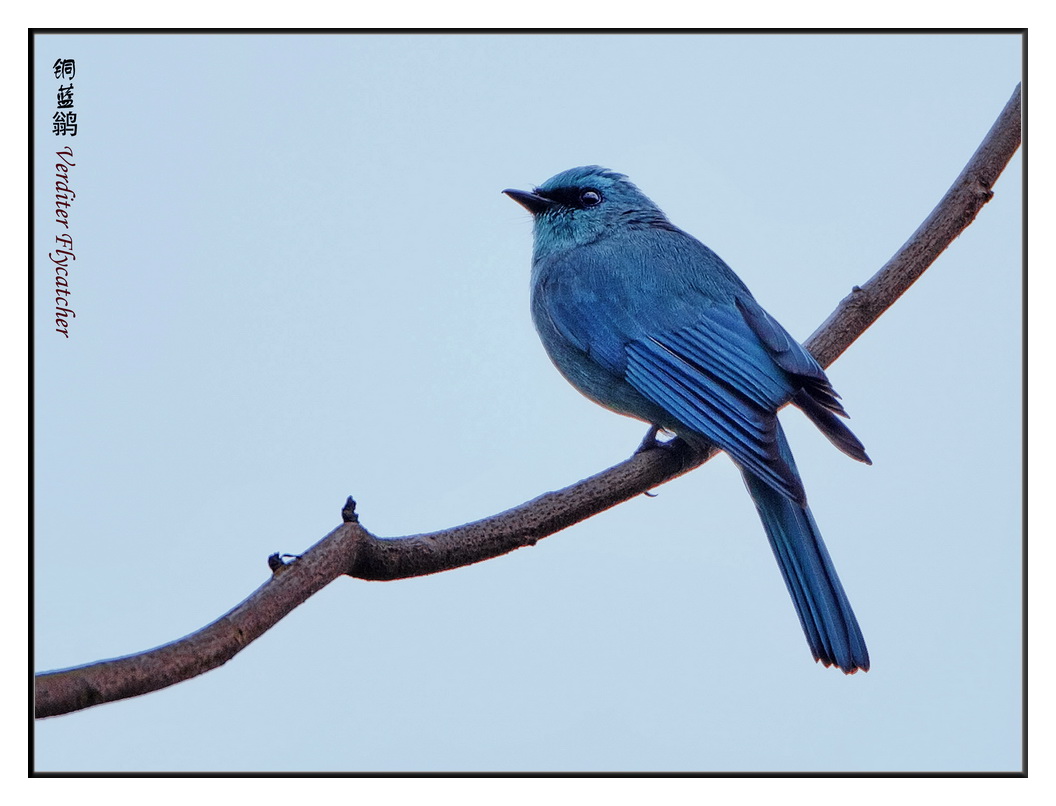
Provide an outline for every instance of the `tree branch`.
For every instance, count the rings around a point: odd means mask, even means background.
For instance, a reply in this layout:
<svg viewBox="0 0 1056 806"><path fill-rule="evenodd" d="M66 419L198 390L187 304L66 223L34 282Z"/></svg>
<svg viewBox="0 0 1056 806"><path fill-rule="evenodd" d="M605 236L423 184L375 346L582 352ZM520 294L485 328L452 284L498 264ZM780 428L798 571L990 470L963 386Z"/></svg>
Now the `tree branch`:
<svg viewBox="0 0 1056 806"><path fill-rule="evenodd" d="M804 344L824 367L828 367L913 284L963 230L969 226L982 208L993 196L992 187L1021 143L1021 119L1020 84L1016 89L979 147L937 206L909 239L881 269L863 285L855 288Z"/></svg>
<svg viewBox="0 0 1056 806"><path fill-rule="evenodd" d="M222 665L315 593L342 575L371 580L392 580L440 572L489 559L523 547L651 489L702 464L718 451L694 453L678 439L659 449L639 452L620 464L559 491L546 493L506 512L462 526L433 533L396 538L378 538L359 525L351 498L342 513L345 522L291 563L270 557L273 576L235 608L200 630L174 642L136 654L36 676L36 717L54 716L164 688ZM993 196L992 187L1022 141L1019 85L979 148L933 212L875 276L847 296L805 344L824 367L829 365L915 282Z"/></svg>

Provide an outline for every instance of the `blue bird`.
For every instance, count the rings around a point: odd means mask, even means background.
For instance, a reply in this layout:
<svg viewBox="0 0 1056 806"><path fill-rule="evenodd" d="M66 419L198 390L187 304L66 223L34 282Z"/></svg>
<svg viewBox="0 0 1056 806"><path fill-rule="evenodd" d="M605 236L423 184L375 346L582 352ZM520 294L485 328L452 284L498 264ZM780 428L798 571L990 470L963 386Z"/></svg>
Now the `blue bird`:
<svg viewBox="0 0 1056 806"><path fill-rule="evenodd" d="M800 408L839 449L861 462L872 464L861 443L839 418L847 415L819 363L757 303L745 285L712 250L671 223L662 211L623 175L594 165L565 170L531 192L509 189L503 192L532 213L534 241L531 277L531 310L534 324L554 365L576 389L602 406L640 420L673 433L699 450L710 443L724 450L739 467L759 513L815 660L849 673L869 669L868 649L806 499L806 494L776 412L788 402Z"/></svg>

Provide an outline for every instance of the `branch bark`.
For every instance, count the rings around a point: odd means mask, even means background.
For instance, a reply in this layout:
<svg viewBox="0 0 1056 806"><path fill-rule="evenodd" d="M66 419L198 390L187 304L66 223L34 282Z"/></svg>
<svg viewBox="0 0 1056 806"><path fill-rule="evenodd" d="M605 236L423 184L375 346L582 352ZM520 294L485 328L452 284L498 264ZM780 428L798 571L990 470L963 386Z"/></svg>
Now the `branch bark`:
<svg viewBox="0 0 1056 806"><path fill-rule="evenodd" d="M704 463L718 451L695 453L678 440L661 449L637 453L618 465L561 490L547 493L496 516L438 532L395 538L379 538L360 526L352 498L342 511L344 522L290 564L270 557L273 576L235 608L195 633L162 646L133 655L36 675L35 710L37 718L54 716L154 691L221 666L312 595L343 574L364 580L393 580L439 572L486 560L521 548L660 485ZM909 239L873 277L850 293L805 344L826 368L917 280L951 242L967 227L993 195L992 188L1022 141L1019 85L974 155L935 209Z"/></svg>

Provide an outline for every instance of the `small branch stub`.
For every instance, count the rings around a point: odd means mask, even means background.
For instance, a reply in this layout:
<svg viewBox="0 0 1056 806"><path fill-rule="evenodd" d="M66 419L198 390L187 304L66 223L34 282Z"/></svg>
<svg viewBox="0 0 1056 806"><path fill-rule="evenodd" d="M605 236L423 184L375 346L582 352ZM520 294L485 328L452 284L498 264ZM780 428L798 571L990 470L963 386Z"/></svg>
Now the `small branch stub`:
<svg viewBox="0 0 1056 806"><path fill-rule="evenodd" d="M345 523L359 523L359 517L356 511L356 501L349 495L341 512L342 520Z"/></svg>

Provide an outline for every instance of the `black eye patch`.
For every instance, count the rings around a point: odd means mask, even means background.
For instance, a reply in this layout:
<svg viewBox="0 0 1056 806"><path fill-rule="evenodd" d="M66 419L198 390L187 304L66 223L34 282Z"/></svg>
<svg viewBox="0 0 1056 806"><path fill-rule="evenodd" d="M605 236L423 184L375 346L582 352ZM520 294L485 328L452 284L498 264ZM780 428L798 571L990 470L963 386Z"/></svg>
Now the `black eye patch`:
<svg viewBox="0 0 1056 806"><path fill-rule="evenodd" d="M563 206L580 209L596 206L602 202L602 194L594 188L570 187L564 187L546 191L536 189L536 194L553 201Z"/></svg>

